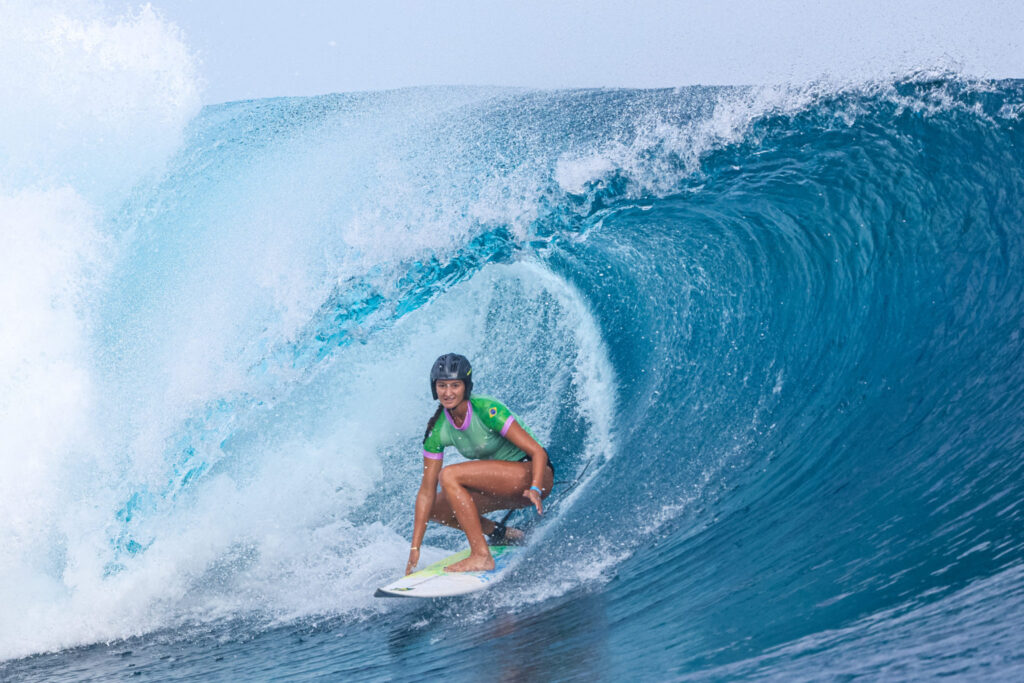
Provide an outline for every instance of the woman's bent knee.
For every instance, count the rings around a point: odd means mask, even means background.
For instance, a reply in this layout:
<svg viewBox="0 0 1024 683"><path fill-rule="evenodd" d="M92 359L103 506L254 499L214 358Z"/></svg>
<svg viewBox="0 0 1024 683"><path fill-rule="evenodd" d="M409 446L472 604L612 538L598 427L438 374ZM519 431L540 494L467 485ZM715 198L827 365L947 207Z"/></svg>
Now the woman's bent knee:
<svg viewBox="0 0 1024 683"><path fill-rule="evenodd" d="M453 467L449 466L442 469L439 476L439 482L442 488L448 488L458 483L456 473Z"/></svg>

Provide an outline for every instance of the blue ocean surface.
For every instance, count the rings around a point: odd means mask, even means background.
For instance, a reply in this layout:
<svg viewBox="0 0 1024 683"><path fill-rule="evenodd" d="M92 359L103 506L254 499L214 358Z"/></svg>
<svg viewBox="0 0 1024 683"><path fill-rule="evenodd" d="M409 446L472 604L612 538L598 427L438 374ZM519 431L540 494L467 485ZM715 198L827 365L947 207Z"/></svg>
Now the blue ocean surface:
<svg viewBox="0 0 1024 683"><path fill-rule="evenodd" d="M950 73L914 73L875 82L778 87L541 91L482 88L433 88L237 102L201 108L187 88L174 101L153 104L143 77L125 89L148 107L101 109L92 90L65 104L39 96L32 105L76 135L40 137L27 115L3 145L4 270L3 475L0 479L0 677L4 680L625 680L1021 679L1024 667L1024 81L982 81ZM380 600L372 594L404 569L420 472L419 440L433 408L426 380L431 360L450 350L472 358L477 389L506 401L546 443L559 475L548 513L516 512L512 521L532 527L531 540L501 583L477 595L444 601ZM423 566L463 546L460 533L430 528Z"/></svg>

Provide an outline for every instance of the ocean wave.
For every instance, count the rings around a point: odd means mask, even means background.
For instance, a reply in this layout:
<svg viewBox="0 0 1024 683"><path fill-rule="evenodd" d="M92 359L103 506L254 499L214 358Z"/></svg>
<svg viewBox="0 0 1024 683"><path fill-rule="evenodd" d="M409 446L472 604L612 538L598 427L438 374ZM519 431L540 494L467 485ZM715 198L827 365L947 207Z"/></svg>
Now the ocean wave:
<svg viewBox="0 0 1024 683"><path fill-rule="evenodd" d="M472 357L483 387L510 403L543 437L565 479L561 500L509 581L512 596L440 609L441 616L472 620L596 594L609 617L622 671L761 675L798 670L806 644L826 632L829 669L841 672L890 609L913 604L924 614L974 586L1016 586L1024 549L1019 533L1021 222L1024 212L1018 121L1023 86L923 73L870 83L784 87L540 92L498 89L425 89L236 103L203 109L155 176L148 151L124 173L135 181L115 206L67 175L67 216L44 219L63 231L30 230L29 254L43 258L42 300L20 297L9 310L43 321L23 347L28 383L8 382L12 404L36 405L54 439L37 447L40 468L5 483L8 505L2 566L33 587L4 596L33 620L0 625L3 658L194 624L250 623L255 632L322 616L392 628L402 613L371 601L372 586L401 567L418 471L416 442L431 408L422 372L436 354L458 348ZM68 150L80 169L102 163L135 133L98 152ZM455 532L431 531L426 552L437 556L461 543ZM68 392L33 402L30 387L54 386L53 372ZM158 19L142 15L117 26L148 35ZM913 610L899 617L900 637L913 639ZM29 492L62 492L27 503ZM166 140L182 134L174 118Z"/></svg>

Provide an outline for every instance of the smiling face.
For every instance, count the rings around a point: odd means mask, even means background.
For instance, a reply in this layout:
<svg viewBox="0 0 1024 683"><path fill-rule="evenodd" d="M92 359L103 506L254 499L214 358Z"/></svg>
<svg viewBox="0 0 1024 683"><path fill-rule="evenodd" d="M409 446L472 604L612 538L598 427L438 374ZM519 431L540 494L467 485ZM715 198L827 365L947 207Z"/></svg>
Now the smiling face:
<svg viewBox="0 0 1024 683"><path fill-rule="evenodd" d="M439 401L445 409L451 411L460 403L464 400L465 392L465 383L461 380L436 380L435 385Z"/></svg>

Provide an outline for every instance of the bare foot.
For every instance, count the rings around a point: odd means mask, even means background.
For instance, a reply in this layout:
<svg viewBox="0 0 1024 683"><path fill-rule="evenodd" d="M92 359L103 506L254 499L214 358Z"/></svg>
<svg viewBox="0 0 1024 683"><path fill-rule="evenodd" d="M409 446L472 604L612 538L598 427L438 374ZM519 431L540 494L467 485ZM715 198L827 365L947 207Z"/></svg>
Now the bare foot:
<svg viewBox="0 0 1024 683"><path fill-rule="evenodd" d="M520 545L524 543L525 538L525 534L522 530L512 527L507 527L503 545Z"/></svg>
<svg viewBox="0 0 1024 683"><path fill-rule="evenodd" d="M517 528L511 526L506 528L503 538L499 541L493 541L491 535L487 535L488 544L492 546L514 546L524 544L526 536L525 532Z"/></svg>
<svg viewBox="0 0 1024 683"><path fill-rule="evenodd" d="M489 555L481 556L472 555L465 559L451 565L445 568L446 572L488 571L494 569L495 563L493 557Z"/></svg>

